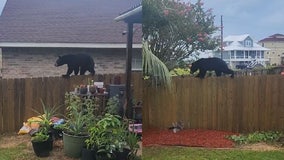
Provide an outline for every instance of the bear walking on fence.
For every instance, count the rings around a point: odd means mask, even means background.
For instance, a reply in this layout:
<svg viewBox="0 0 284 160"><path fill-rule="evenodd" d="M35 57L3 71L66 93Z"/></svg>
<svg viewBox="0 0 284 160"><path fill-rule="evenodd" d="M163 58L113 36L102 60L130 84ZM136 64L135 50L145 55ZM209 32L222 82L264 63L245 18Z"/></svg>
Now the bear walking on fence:
<svg viewBox="0 0 284 160"><path fill-rule="evenodd" d="M212 58L202 58L196 61L191 64L190 73L192 74L199 70L199 72L197 76L195 77L204 78L205 76L207 71L215 71L216 75L216 76L220 77L222 73L229 74L231 74L232 79L234 76L234 72L230 69L228 67L226 63L226 62L219 58L214 57Z"/></svg>
<svg viewBox="0 0 284 160"><path fill-rule="evenodd" d="M88 55L84 54L78 54L74 55L72 54L68 54L70 55L59 56L57 60L56 61L55 65L56 67L61 66L65 64L67 64L68 67L67 72L65 75L61 75L64 77L69 77L72 72L74 71L74 74L77 75L78 75L80 69L80 75L84 75L86 71L89 71L93 77L94 73L95 75L94 65L94 61L92 57Z"/></svg>

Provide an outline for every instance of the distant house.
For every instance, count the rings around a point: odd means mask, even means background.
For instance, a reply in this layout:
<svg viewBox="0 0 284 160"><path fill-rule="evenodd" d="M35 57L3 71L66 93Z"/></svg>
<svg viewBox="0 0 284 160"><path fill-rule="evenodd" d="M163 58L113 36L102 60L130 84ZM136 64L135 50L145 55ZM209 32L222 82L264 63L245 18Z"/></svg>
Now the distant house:
<svg viewBox="0 0 284 160"><path fill-rule="evenodd" d="M114 19L127 10L141 6L141 0L59 0L8 0L0 17L0 73L3 78L24 77L59 76L66 73L66 66L56 68L54 65L55 61L59 55L70 54L83 53L91 55L94 59L96 64L95 69L97 74L114 73L125 73L126 67L126 62L127 24L122 21L117 22ZM141 46L142 36L141 24L134 24L133 33L132 70L141 70L142 64Z"/></svg>
<svg viewBox="0 0 284 160"><path fill-rule="evenodd" d="M284 65L284 35L282 34L274 34L259 41L258 43L263 47L269 48L270 50L265 52L265 58L269 59L270 65Z"/></svg>
<svg viewBox="0 0 284 160"><path fill-rule="evenodd" d="M223 43L223 60L224 60L229 64L231 68L239 68L250 67L252 68L257 65L257 66L261 66L265 67L269 60L264 57L264 52L270 50L268 49L263 47L254 42L252 38L247 34L243 34L245 35L232 35L224 38ZM215 55L213 56L221 57L220 53L215 53Z"/></svg>

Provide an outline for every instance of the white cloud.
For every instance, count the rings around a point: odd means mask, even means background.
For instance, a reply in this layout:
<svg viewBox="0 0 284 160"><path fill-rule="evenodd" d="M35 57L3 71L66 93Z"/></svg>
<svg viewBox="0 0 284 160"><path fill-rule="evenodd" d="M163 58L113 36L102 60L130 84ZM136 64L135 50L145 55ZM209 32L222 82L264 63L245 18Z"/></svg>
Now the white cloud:
<svg viewBox="0 0 284 160"><path fill-rule="evenodd" d="M230 35L235 34L242 34L247 33L259 40L268 36L272 34L279 33L284 34L284 30L282 26L284 26L284 10L283 8L284 4L284 0L269 0L271 1L263 0L203 0L205 8L213 8L213 14L216 15L215 20L215 25L220 25L220 16L223 15L224 29L224 34Z"/></svg>

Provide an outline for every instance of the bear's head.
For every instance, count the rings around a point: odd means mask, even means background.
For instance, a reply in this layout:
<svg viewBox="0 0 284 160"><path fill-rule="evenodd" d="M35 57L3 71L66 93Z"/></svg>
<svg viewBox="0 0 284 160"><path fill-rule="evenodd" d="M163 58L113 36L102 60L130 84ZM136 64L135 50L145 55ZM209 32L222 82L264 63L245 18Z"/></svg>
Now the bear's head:
<svg viewBox="0 0 284 160"><path fill-rule="evenodd" d="M57 58L55 65L56 67L64 65L65 63L62 57L60 56L58 56L58 60Z"/></svg>
<svg viewBox="0 0 284 160"><path fill-rule="evenodd" d="M195 63L197 62L193 62L190 67L190 72L191 74L195 73L198 69L198 65Z"/></svg>

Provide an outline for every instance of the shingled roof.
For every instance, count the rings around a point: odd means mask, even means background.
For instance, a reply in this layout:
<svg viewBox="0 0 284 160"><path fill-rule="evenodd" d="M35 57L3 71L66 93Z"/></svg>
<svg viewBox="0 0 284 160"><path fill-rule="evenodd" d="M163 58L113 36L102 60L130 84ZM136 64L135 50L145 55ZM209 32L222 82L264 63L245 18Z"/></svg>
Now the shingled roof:
<svg viewBox="0 0 284 160"><path fill-rule="evenodd" d="M279 42L279 41L283 42L284 40L284 35L282 34L276 34L272 35L259 41L260 42Z"/></svg>
<svg viewBox="0 0 284 160"><path fill-rule="evenodd" d="M125 47L126 41L126 37L121 33L126 30L127 26L124 22L116 22L114 19L122 13L131 8L141 3L141 0L8 0L0 18L0 47L11 46L43 46L74 47L78 46L93 47ZM141 28L141 24L137 24L134 28L135 30L133 42L135 44L141 44L141 37L142 33Z"/></svg>

